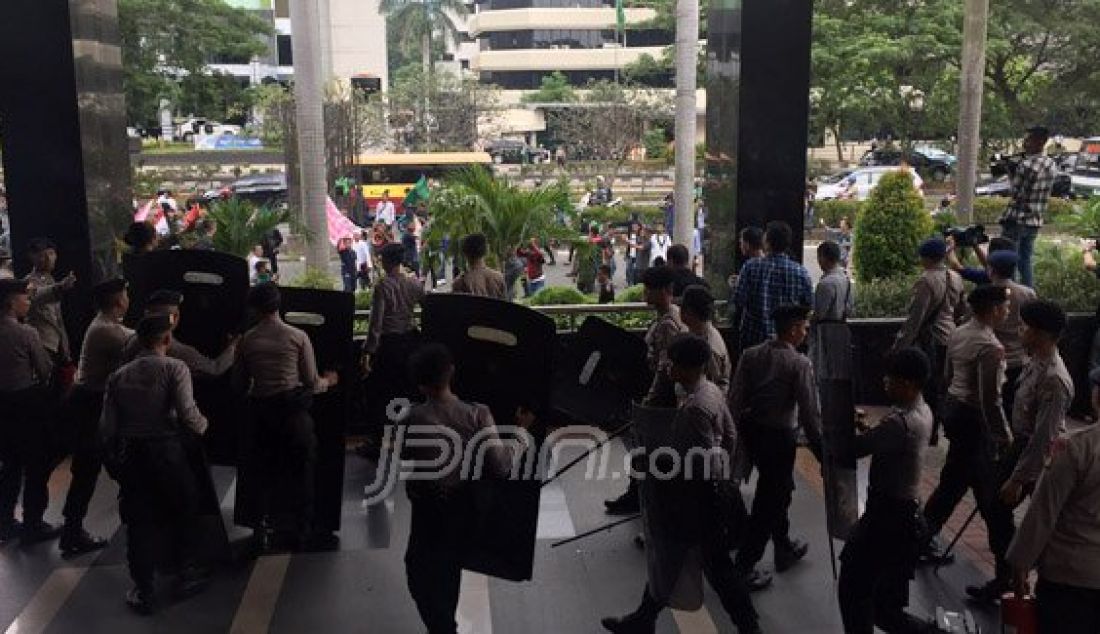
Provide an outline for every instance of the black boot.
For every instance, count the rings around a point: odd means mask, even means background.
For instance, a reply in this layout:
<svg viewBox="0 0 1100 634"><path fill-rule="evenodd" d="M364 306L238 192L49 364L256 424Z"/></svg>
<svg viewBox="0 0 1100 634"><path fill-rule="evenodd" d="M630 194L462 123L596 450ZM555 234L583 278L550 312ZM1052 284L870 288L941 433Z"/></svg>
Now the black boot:
<svg viewBox="0 0 1100 634"><path fill-rule="evenodd" d="M966 587L966 592L970 600L988 606L994 606L999 605L1002 595L1009 590L1010 584L1006 582L1001 578L995 578L983 585L971 585Z"/></svg>
<svg viewBox="0 0 1100 634"><path fill-rule="evenodd" d="M21 535L23 528L23 523L13 519L9 521L0 522L0 543L15 539Z"/></svg>
<svg viewBox="0 0 1100 634"><path fill-rule="evenodd" d="M774 559L776 571L782 573L789 569L805 557L808 551L808 543L797 540L789 540L785 546L775 548Z"/></svg>
<svg viewBox="0 0 1100 634"><path fill-rule="evenodd" d="M154 596L151 588L141 587L135 587L126 594L125 600L128 606L135 612L141 615L146 616L153 614L155 610Z"/></svg>
<svg viewBox="0 0 1100 634"><path fill-rule="evenodd" d="M640 503L638 486L636 480L631 479L627 490L623 494L616 498L605 501L606 512L610 515L628 515L640 512Z"/></svg>
<svg viewBox="0 0 1100 634"><path fill-rule="evenodd" d="M21 545L27 546L50 540L58 537L61 532L61 528L41 520L25 523L21 535Z"/></svg>
<svg viewBox="0 0 1100 634"><path fill-rule="evenodd" d="M609 617L602 619L601 623L605 629L615 634L654 634L657 617L661 610L660 604L651 597L647 587L643 595L642 603L635 612L621 617Z"/></svg>
<svg viewBox="0 0 1100 634"><path fill-rule="evenodd" d="M104 549L109 544L108 540L95 537L89 534L80 524L75 525L66 525L60 534L59 547L64 557L71 557L86 553Z"/></svg>

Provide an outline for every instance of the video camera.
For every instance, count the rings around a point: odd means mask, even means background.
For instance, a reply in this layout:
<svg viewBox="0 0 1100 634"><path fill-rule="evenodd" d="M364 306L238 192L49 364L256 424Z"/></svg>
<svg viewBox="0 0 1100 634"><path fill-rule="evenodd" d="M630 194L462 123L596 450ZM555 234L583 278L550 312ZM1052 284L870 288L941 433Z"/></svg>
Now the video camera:
<svg viewBox="0 0 1100 634"><path fill-rule="evenodd" d="M992 177L999 178L1005 176L1013 177L1018 167L1024 159L1026 155L1021 153L1010 155L1003 155L999 153L994 155L990 163L990 170Z"/></svg>
<svg viewBox="0 0 1100 634"><path fill-rule="evenodd" d="M974 248L981 244L985 244L989 242L989 237L987 236L983 225L971 225L964 227L951 227L944 229L943 234L945 238L952 238L956 246L962 248Z"/></svg>

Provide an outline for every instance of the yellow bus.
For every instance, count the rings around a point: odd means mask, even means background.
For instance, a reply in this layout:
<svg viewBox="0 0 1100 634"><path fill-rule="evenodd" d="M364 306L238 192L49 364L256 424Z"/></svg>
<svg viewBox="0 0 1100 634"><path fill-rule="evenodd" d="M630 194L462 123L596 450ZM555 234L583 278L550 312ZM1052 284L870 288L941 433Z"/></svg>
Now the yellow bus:
<svg viewBox="0 0 1100 634"><path fill-rule="evenodd" d="M364 199L373 207L381 199L383 192L388 192L390 198L398 205L421 178L436 179L451 171L475 165L492 166L493 160L487 152L449 152L438 153L363 154L359 156L351 168L349 175L359 183Z"/></svg>

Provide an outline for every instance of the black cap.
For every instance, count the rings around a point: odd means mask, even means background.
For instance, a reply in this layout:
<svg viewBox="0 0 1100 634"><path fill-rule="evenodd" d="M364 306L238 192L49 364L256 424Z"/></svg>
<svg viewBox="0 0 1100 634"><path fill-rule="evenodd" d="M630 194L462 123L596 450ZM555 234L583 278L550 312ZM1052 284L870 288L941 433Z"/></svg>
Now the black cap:
<svg viewBox="0 0 1100 634"><path fill-rule="evenodd" d="M14 279L0 279L0 300L5 300L12 295L21 294L26 294L28 291L28 283L26 280Z"/></svg>
<svg viewBox="0 0 1100 634"><path fill-rule="evenodd" d="M139 322L137 329L137 336L143 340L161 336L171 331L172 327L172 322L170 317L166 315L154 315L145 317Z"/></svg>
<svg viewBox="0 0 1100 634"><path fill-rule="evenodd" d="M1067 324L1067 318L1063 309L1055 303L1044 300L1034 300L1021 307L1020 315L1023 322L1030 328L1045 332L1056 338L1060 337Z"/></svg>
<svg viewBox="0 0 1100 634"><path fill-rule="evenodd" d="M94 301L98 302L105 297L116 294L124 290L128 287L128 282L122 278L115 278L98 283L92 288Z"/></svg>
<svg viewBox="0 0 1100 634"><path fill-rule="evenodd" d="M712 352L707 341L698 335L683 333L675 337L669 346L667 354L671 362L676 365L692 368L703 368L711 357Z"/></svg>
<svg viewBox="0 0 1100 634"><path fill-rule="evenodd" d="M162 289L154 292L150 295L146 301L146 307L163 306L180 306L183 302L184 298L183 294L177 291L168 289Z"/></svg>
<svg viewBox="0 0 1100 634"><path fill-rule="evenodd" d="M773 309L770 316L776 324L790 324L797 321L808 320L811 310L808 306L796 305L782 305Z"/></svg>
<svg viewBox="0 0 1100 634"><path fill-rule="evenodd" d="M1005 287L992 285L983 285L974 289L969 295L967 300L971 307L976 311L987 309L1005 303L1009 297L1009 289Z"/></svg>

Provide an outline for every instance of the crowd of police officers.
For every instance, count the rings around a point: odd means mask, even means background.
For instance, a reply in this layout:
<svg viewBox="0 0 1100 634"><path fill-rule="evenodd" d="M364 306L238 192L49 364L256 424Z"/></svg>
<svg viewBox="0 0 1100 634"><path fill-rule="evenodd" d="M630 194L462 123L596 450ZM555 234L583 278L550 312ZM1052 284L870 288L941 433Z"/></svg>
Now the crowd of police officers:
<svg viewBox="0 0 1100 634"><path fill-rule="evenodd" d="M247 295L253 326L214 359L173 338L182 295L160 290L147 299L135 331L122 324L130 306L126 282L117 278L97 284L93 291L96 312L77 357L72 358L59 305L76 280L55 280L56 247L44 239L30 245L33 273L24 280L0 280L0 541L39 542L57 537L66 556L102 549L107 543L82 526L101 468L118 481L133 588L125 599L140 614L155 609L154 577L169 552L178 595L198 593L210 578L200 550L198 520L209 503L210 478L200 441L208 425L193 396L192 377L230 375L258 421L252 447L262 466L260 516L291 535L294 548L313 544L313 474L318 452L310 399L336 385L340 376L319 372L309 337L280 318L280 291L274 284L258 284ZM935 624L907 613L908 583L919 560L945 563L936 536L967 491L973 491L997 562L996 577L985 586L967 589L974 600L992 602L1009 590L1026 591L1029 571L1039 566L1038 605L1042 633L1100 632L1100 430L1063 435L1074 385L1056 347L1067 321L1061 309L1012 281L1017 256L1010 249L989 254L990 281L967 294L946 262L949 244L931 239L919 248L924 270L914 289L911 311L886 362L885 391L893 407L875 426L863 427L849 446L834 449L849 459L872 456L866 509L852 530L841 558L839 593L847 633L938 631ZM658 313L645 338L654 381L645 403L675 409L673 424L688 445L740 455L759 473L752 508L746 510L735 478L717 477L690 488L701 510L689 520L702 551L702 570L741 633L762 632L749 592L765 589L772 578L757 566L769 541L775 545L775 572L783 573L806 555L808 545L791 537L788 517L799 429L819 461L830 450L822 435L821 389L813 364L847 365L823 356L850 356L850 348L817 344L813 362L799 351L808 338L844 326L851 289L835 270L837 250L826 245L818 252L827 274L826 306L777 305L769 316L775 337L742 351L731 379L731 356L711 323L714 301L705 287L693 286L673 297L674 275L666 267L650 267L643 278L646 300ZM362 366L407 365L424 401L412 410L412 420L448 427L464 441L495 425L486 407L463 403L449 389L456 362L443 347L417 343L412 313L424 290L402 276L400 245L390 245L381 254L387 276L376 293ZM459 523L472 521L461 483L451 478L410 491L414 523L406 557L410 591L430 632L454 632L462 554ZM672 591L652 572L639 607L628 615L603 619L604 628L619 633L651 632ZM59 528L44 521L48 478L63 456L71 452L72 478ZM927 447L934 439L940 424L950 444L937 488L922 506L920 485ZM495 445L494 472L510 473L509 463L526 450L518 439ZM1019 531L1012 512L1029 493L1034 498ZM534 414L521 409L513 422L529 428ZM62 435L50 419L71 421L72 429ZM647 543L659 555L668 552L667 544ZM395 393L411 390L408 384L388 387ZM22 521L14 519L21 491Z"/></svg>

